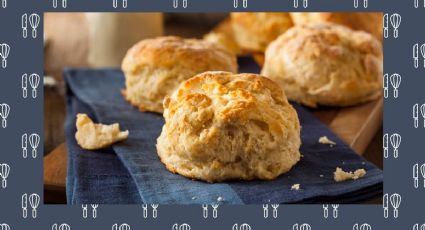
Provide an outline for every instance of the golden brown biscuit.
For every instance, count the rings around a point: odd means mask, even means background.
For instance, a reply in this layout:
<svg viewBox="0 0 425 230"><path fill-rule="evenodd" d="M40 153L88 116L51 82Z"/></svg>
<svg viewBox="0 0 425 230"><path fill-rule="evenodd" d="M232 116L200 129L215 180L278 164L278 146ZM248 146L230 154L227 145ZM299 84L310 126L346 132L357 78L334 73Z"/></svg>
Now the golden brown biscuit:
<svg viewBox="0 0 425 230"><path fill-rule="evenodd" d="M237 42L241 48L251 52L264 52L269 43L276 39L280 35L293 26L292 21L288 13L266 13L262 12L252 13L247 13L231 13L231 20L235 38Z"/></svg>
<svg viewBox="0 0 425 230"><path fill-rule="evenodd" d="M381 95L383 64L383 56L381 43L367 32L354 31L346 27L334 24L311 24L294 27L270 44L266 52L265 63L261 74L276 81L284 90L289 99L314 107L318 105L341 106L353 105L375 99Z"/></svg>
<svg viewBox="0 0 425 230"><path fill-rule="evenodd" d="M236 57L223 49L209 42L193 39L185 39L177 37L161 37L153 39L147 39L138 43L129 50L123 61L122 66L126 79L126 87L124 94L127 100L141 110L162 113L163 109L162 102L165 96L171 94L178 86L183 81L199 73L218 70L236 72L237 68Z"/></svg>
<svg viewBox="0 0 425 230"><path fill-rule="evenodd" d="M205 35L203 39L218 45L225 49L229 52L235 55L239 55L243 53L242 52L240 48L235 39L230 19L226 19L226 20L222 22L215 28L212 31Z"/></svg>
<svg viewBox="0 0 425 230"><path fill-rule="evenodd" d="M164 100L164 117L166 122L160 136L157 141L157 151L161 160L171 172L178 173L187 177L213 182L235 179L249 180L254 179L260 179L271 180L288 171L300 160L299 148L301 143L300 138L300 126L296 111L288 102L281 88L275 83L269 79L255 74L234 74L227 72L207 72L198 75L186 81L169 97Z"/></svg>
<svg viewBox="0 0 425 230"><path fill-rule="evenodd" d="M370 33L374 36L381 41L383 40L383 31L382 27L383 21L383 13L363 13L359 12L355 13L351 13L343 12L345 13L323 12L317 12L315 13L290 13L292 19L295 25L301 25L315 23L334 23L346 26L352 29L357 30L362 30Z"/></svg>

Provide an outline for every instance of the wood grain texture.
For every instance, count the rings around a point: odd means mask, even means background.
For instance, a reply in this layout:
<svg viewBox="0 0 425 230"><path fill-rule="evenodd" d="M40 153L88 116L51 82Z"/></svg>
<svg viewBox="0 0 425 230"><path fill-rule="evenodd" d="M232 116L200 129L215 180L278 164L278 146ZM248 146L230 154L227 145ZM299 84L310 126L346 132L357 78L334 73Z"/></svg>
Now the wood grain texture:
<svg viewBox="0 0 425 230"><path fill-rule="evenodd" d="M67 169L67 152L66 145L67 144L63 143L54 150L44 158L44 177L46 182L49 182L45 185L48 185L52 188L56 188L60 189L64 188Z"/></svg>

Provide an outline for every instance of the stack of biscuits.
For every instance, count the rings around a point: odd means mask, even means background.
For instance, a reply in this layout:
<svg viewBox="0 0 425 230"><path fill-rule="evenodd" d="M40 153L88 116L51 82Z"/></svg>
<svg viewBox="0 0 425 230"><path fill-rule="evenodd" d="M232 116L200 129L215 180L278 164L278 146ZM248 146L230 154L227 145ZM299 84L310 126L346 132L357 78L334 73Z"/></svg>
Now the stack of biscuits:
<svg viewBox="0 0 425 230"><path fill-rule="evenodd" d="M213 182L229 180L251 180L256 179L271 180L289 171L300 159L300 123L296 112L287 99L309 107L326 106L350 106L376 99L381 95L383 55L381 40L381 15L377 13L232 13L230 19L202 39L187 39L176 37L161 37L141 41L129 50L121 65L126 79L126 87L123 91L124 97L132 104L144 112L162 113L166 121L157 142L157 151L160 159L170 171L190 178ZM253 73L237 73L237 56L246 54L263 56L261 76Z"/></svg>

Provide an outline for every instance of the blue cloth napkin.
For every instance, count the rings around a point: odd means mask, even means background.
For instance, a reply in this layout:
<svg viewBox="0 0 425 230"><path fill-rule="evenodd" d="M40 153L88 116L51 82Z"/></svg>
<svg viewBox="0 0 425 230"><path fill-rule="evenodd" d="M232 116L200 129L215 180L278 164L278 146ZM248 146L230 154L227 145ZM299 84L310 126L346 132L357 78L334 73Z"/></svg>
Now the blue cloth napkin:
<svg viewBox="0 0 425 230"><path fill-rule="evenodd" d="M223 198L222 203L233 204L292 203L322 203L326 202L349 203L360 201L382 195L383 172L354 152L308 111L300 105L294 104L299 116L302 127L302 141L301 152L304 156L298 164L289 172L272 181L231 182L210 184L200 181L195 181L169 172L159 160L156 151L156 140L160 133L164 121L161 115L147 112L142 113L127 103L121 95L120 91L124 86L124 77L121 71L106 69L97 70L85 69L71 69L64 72L67 85L67 109L66 136L69 156L68 161L67 190L68 202L73 204L88 203L117 203L121 204L138 203L185 204L215 203L219 197ZM86 113L96 122L108 124L119 122L123 130L128 129L130 133L128 140L116 144L110 149L94 151L87 151L80 148L75 141L75 113ZM358 180L336 183L333 179L333 173L338 166L347 171L352 171L363 167L367 172L366 176ZM243 59L239 62L242 72L258 72L258 67L249 59ZM320 136L327 136L338 144L332 147L317 143ZM300 184L301 190L291 190L292 184Z"/></svg>

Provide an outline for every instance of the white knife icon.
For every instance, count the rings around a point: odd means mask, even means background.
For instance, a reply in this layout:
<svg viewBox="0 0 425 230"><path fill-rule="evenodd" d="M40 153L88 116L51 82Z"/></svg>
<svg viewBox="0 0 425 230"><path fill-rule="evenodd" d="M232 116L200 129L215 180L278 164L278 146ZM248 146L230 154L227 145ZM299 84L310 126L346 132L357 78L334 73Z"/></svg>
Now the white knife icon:
<svg viewBox="0 0 425 230"><path fill-rule="evenodd" d="M26 193L22 195L22 199L21 204L22 206L23 218L27 218L27 195Z"/></svg>
<svg viewBox="0 0 425 230"><path fill-rule="evenodd" d="M418 43L414 45L413 48L413 52L414 66L415 68L419 68L419 45Z"/></svg>
<svg viewBox="0 0 425 230"><path fill-rule="evenodd" d="M28 76L26 73L22 75L22 86L23 94L23 98L27 98L27 94L28 80L27 82L28 78Z"/></svg>
<svg viewBox="0 0 425 230"><path fill-rule="evenodd" d="M27 146L28 146L27 142L28 138L27 140L27 135L26 133L22 135L22 148L23 158L27 158Z"/></svg>
<svg viewBox="0 0 425 230"><path fill-rule="evenodd" d="M419 165L417 164L416 163L413 167L413 171L414 187L417 188L418 188L419 184Z"/></svg>
<svg viewBox="0 0 425 230"><path fill-rule="evenodd" d="M389 32L389 18L388 20L389 15L388 14L384 14L383 23L384 34L384 38L388 38Z"/></svg>
<svg viewBox="0 0 425 230"><path fill-rule="evenodd" d="M323 204L324 218L328 218L329 214L329 205L327 204Z"/></svg>
<svg viewBox="0 0 425 230"><path fill-rule="evenodd" d="M414 105L413 107L413 111L414 127L417 128L418 128L419 122L419 107L418 103Z"/></svg>
<svg viewBox="0 0 425 230"><path fill-rule="evenodd" d="M27 38L27 23L28 25L27 20L27 15L26 13L22 15L22 26L23 34L23 38Z"/></svg>
<svg viewBox="0 0 425 230"><path fill-rule="evenodd" d="M388 74L385 74L383 78L384 78L383 81L384 97L384 98L388 98L388 84L389 86L388 82L389 84L388 78Z"/></svg>
<svg viewBox="0 0 425 230"><path fill-rule="evenodd" d="M384 214L384 218L388 218L388 213L389 215L388 208L389 208L388 205L388 194L385 194L383 197L383 204Z"/></svg>
<svg viewBox="0 0 425 230"><path fill-rule="evenodd" d="M388 138L388 133L386 133L383 137L383 146L384 154L384 158L388 158L388 143L389 145Z"/></svg>

